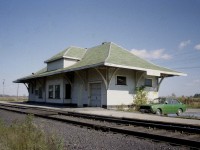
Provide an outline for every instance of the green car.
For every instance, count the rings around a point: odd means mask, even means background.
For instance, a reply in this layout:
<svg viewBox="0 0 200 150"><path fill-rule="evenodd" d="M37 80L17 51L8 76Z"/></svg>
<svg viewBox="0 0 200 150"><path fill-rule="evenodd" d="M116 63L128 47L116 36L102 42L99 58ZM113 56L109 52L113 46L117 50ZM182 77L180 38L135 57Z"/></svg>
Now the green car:
<svg viewBox="0 0 200 150"><path fill-rule="evenodd" d="M181 114L186 111L186 105L177 100L173 98L156 98L158 99L154 99L150 104L145 105L141 105L140 107L140 111L142 112L153 113L159 115L165 114L163 115L170 114L175 114L175 113L179 116Z"/></svg>

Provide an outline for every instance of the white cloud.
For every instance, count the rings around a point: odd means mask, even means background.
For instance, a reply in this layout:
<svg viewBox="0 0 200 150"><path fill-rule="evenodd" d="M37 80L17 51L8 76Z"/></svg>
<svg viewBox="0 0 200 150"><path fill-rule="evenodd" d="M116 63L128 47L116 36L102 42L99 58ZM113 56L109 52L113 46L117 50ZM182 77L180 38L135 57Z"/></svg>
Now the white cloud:
<svg viewBox="0 0 200 150"><path fill-rule="evenodd" d="M200 44L198 44L194 47L196 50L200 50Z"/></svg>
<svg viewBox="0 0 200 150"><path fill-rule="evenodd" d="M164 49L160 49L149 51L148 51L145 49L140 50L134 49L132 49L131 52L136 55L143 58L151 60L160 59L168 60L172 58L172 56L164 52L165 51Z"/></svg>
<svg viewBox="0 0 200 150"><path fill-rule="evenodd" d="M182 49L189 45L191 42L190 40L186 40L188 41L184 41L180 42L179 47L179 49Z"/></svg>

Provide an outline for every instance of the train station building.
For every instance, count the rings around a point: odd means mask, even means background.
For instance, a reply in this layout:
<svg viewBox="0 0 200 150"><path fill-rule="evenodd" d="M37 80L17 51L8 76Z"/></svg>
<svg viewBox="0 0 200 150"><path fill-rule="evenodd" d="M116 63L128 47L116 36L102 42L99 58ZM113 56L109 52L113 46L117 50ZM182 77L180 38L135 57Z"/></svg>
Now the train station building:
<svg viewBox="0 0 200 150"><path fill-rule="evenodd" d="M137 87L145 86L145 89L148 93L148 98L153 99L158 97L159 88L164 78L175 76L181 76L186 74L156 65L137 56L125 49L112 42L105 42L100 45L90 48L70 47L64 50L45 61L46 67L28 76L16 80L15 83L24 83L28 89L29 95L29 101L34 102L49 103L53 103L66 105L80 107L97 107L110 108L122 105L131 105L134 100L136 86Z"/></svg>

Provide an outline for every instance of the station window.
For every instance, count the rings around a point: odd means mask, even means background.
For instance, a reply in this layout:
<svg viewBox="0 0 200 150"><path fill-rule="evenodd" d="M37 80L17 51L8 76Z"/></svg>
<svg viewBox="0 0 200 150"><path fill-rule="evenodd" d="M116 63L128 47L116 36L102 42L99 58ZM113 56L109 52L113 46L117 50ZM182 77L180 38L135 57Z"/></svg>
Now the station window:
<svg viewBox="0 0 200 150"><path fill-rule="evenodd" d="M55 99L60 99L60 85L55 85Z"/></svg>
<svg viewBox="0 0 200 150"><path fill-rule="evenodd" d="M117 85L127 85L126 82L126 77L124 76L117 76Z"/></svg>
<svg viewBox="0 0 200 150"><path fill-rule="evenodd" d="M49 85L49 91L48 89L49 98L52 99L53 97L53 85Z"/></svg>
<svg viewBox="0 0 200 150"><path fill-rule="evenodd" d="M38 90L36 88L35 92L35 95L38 96Z"/></svg>
<svg viewBox="0 0 200 150"><path fill-rule="evenodd" d="M37 97L42 98L42 87L39 87L39 91L37 92L39 92L39 96Z"/></svg>
<svg viewBox="0 0 200 150"><path fill-rule="evenodd" d="M145 79L145 81L144 86L151 87L152 87L152 79Z"/></svg>
<svg viewBox="0 0 200 150"><path fill-rule="evenodd" d="M71 85L70 84L66 84L65 87L65 99L71 99Z"/></svg>

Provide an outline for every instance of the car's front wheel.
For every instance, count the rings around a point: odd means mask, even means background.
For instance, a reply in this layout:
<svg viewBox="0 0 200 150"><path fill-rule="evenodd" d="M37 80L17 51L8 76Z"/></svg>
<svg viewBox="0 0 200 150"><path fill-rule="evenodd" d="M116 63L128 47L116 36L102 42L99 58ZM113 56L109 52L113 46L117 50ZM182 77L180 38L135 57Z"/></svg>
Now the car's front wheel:
<svg viewBox="0 0 200 150"><path fill-rule="evenodd" d="M160 115L158 116L162 115L162 113L161 109L157 109L156 111L156 115Z"/></svg>
<svg viewBox="0 0 200 150"><path fill-rule="evenodd" d="M183 113L182 109L178 109L177 114L176 112L177 116L179 116Z"/></svg>

